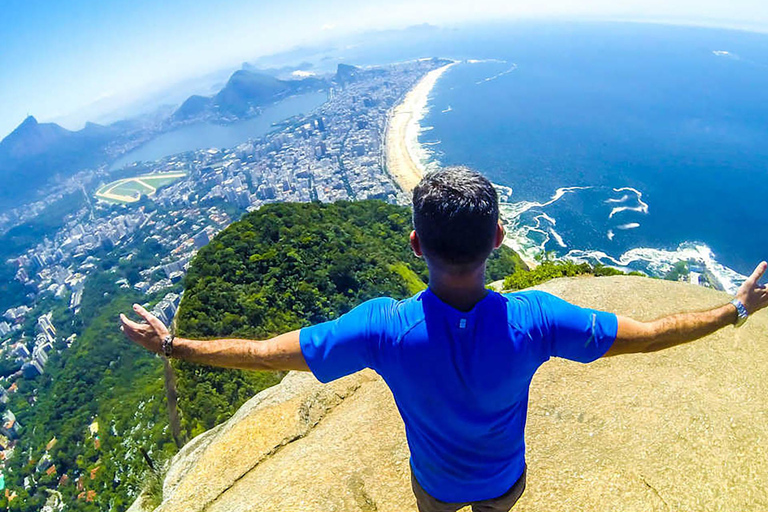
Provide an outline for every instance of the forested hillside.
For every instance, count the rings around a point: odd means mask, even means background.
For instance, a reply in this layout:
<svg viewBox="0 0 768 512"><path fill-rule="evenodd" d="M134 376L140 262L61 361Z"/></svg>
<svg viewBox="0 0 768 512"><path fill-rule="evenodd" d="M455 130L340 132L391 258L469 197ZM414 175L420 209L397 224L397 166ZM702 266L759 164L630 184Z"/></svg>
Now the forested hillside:
<svg viewBox="0 0 768 512"><path fill-rule="evenodd" d="M412 254L407 240L411 230L410 209L377 201L296 204L284 203L266 206L231 225L198 253L185 279L185 294L177 317L178 333L192 337L229 336L263 338L333 318L366 300L383 295L403 299L426 287L427 271L425 263ZM177 362L182 428L186 436L196 435L228 418L240 405L257 391L278 381L276 374L213 369ZM522 263L514 252L505 247L495 253L489 266L488 280L499 279L514 272Z"/></svg>
<svg viewBox="0 0 768 512"><path fill-rule="evenodd" d="M118 313L130 311L132 302L156 303L164 292L149 297L119 285L118 279L134 276L163 249L149 237L136 249L126 248L111 255L100 254L99 270L87 279L80 315L72 316L63 303L53 307L63 332L80 332L70 348L54 356L34 386L39 390L34 397L21 388L8 405L17 413L24 441L8 462L4 482L15 498L0 497L0 507L26 512L40 509L54 490L66 499L68 510L87 511L109 510L124 511L151 475L150 464L159 467L177 451L169 425L161 360L128 342L118 330ZM413 256L407 241L411 228L410 209L377 201L269 205L247 215L224 230L195 256L184 282L185 292L177 317L177 332L186 336L204 338L231 336L263 338L338 316L363 301L383 294L402 299L426 287L427 270L423 261ZM182 442L228 419L249 397L281 380L282 374L217 369L175 361ZM515 253L505 247L495 253L489 267L489 280L499 279L524 266Z"/></svg>

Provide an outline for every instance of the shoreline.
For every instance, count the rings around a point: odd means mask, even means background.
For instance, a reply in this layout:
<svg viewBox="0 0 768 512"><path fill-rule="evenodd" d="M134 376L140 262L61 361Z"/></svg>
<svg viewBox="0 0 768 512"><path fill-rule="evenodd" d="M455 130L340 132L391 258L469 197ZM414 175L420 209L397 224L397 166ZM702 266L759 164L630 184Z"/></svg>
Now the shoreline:
<svg viewBox="0 0 768 512"><path fill-rule="evenodd" d="M405 96L402 102L393 108L388 118L385 139L384 161L386 170L402 193L408 196L421 179L429 164L425 150L418 140L419 133L421 129L420 122L426 114L430 94L440 76L452 66L460 63L456 61L426 73ZM708 271L714 276L721 288L733 293L745 276L719 263L709 247L700 243L684 242L673 250L644 247L636 247L614 257L600 251L591 251L572 249L558 259L570 259L577 262L599 263L626 270L639 270L652 276L661 276L666 267L670 267L677 261L700 261ZM500 197L501 220L508 231L503 243L515 251L530 269L536 268L540 263L533 258L541 249L526 236L531 227L519 226L517 220L520 215L532 207L544 207L557 201L567 192L591 187L560 187L549 200L543 203L528 201L508 202L513 189L495 184L498 189L509 189L506 200ZM627 187L619 190L632 190L638 197L637 211L647 213L647 204L643 202L641 192ZM534 231L542 231L537 225ZM559 238L558 233L550 235Z"/></svg>
<svg viewBox="0 0 768 512"><path fill-rule="evenodd" d="M431 92L441 75L457 62L454 62L428 72L405 96L402 102L394 107L388 119L385 137L385 163L388 174L392 177L400 191L408 196L422 178L426 167L417 152L424 150L418 141L421 120L427 112L427 104ZM520 241L508 235L504 240L504 244L513 249L531 270L539 264L529 256ZM505 227L510 223L506 221Z"/></svg>
<svg viewBox="0 0 768 512"><path fill-rule="evenodd" d="M405 96L402 102L393 108L387 123L386 138L385 143L386 147L385 154L386 169L402 192L409 194L422 178L425 170L424 163L413 153L419 149L418 136L421 128L419 123L426 113L430 93L441 75L458 62L454 62L428 72Z"/></svg>

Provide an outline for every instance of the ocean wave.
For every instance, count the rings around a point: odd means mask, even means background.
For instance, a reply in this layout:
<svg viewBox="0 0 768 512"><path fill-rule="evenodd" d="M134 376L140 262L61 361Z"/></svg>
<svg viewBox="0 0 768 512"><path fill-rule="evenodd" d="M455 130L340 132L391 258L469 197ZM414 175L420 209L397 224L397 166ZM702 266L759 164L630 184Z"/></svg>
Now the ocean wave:
<svg viewBox="0 0 768 512"><path fill-rule="evenodd" d="M681 261L698 263L712 275L722 289L729 293L734 294L740 285L747 277L719 263L711 249L703 243L685 242L675 250L667 250L642 247L632 249L615 258L601 251L571 250L563 257L579 262L599 263L617 267L627 270L639 270L654 277L662 277L672 270L675 264Z"/></svg>
<svg viewBox="0 0 768 512"><path fill-rule="evenodd" d="M518 68L517 64L513 63L511 67L504 71L490 77L475 82L475 85L478 85L495 80L514 71Z"/></svg>
<svg viewBox="0 0 768 512"><path fill-rule="evenodd" d="M419 140L420 135L435 128L431 126L422 126L421 122L431 109L430 99L432 98L430 93L420 96L418 101L414 106L413 111L405 130L405 141L407 150L412 160L422 173L438 168L439 164L434 157L434 151L428 148L426 144L421 144ZM443 72L455 64L455 62L429 73L440 72L435 76L432 88Z"/></svg>
<svg viewBox="0 0 768 512"><path fill-rule="evenodd" d="M554 229L550 228L549 231L552 236L558 245L562 248L566 248L568 247L565 243L563 239Z"/></svg>
<svg viewBox="0 0 768 512"><path fill-rule="evenodd" d="M615 215L624 211L632 211L645 214L649 212L649 205L643 201L641 192L631 187L623 187L621 188L613 188L614 192L625 192L623 191L633 192L636 196L637 206L617 206L612 209L609 215L609 219ZM630 199L630 195L624 195L621 199L615 200L609 199L605 203L623 202Z"/></svg>
<svg viewBox="0 0 768 512"><path fill-rule="evenodd" d="M592 186L574 186L558 188L548 201L509 201L513 196L513 188L495 183L500 199L500 215L507 231L504 243L513 249L530 265L535 266L536 257L546 251L547 245L553 242L561 249L567 249L569 243L562 235L553 229L557 224L556 217L542 210L555 204L567 196L585 191L601 191ZM682 244L675 250L642 247L631 249L616 257L602 251L572 249L559 257L579 261L604 264L627 270L639 270L651 276L662 277L679 261L696 262L707 270L720 287L733 294L746 277L718 262L713 252L706 244L687 242ZM421 121L429 110L430 106L426 98L417 108L406 130L406 144L411 155L423 173L440 167L434 148L440 143L419 143L419 134L428 130L420 126ZM615 215L623 212L647 215L650 207L644 200L642 192L632 187L611 188L614 193L624 193L620 198L608 197L601 202L612 207L607 217L610 222ZM614 241L615 229L628 230L641 226L638 222L628 222L613 226L604 231L609 242Z"/></svg>
<svg viewBox="0 0 768 512"><path fill-rule="evenodd" d="M643 247L631 249L618 256L610 254L605 250L570 249L567 253L560 250L574 245L554 229L557 224L556 215L550 211L546 212L541 209L551 206L571 194L583 192L602 194L602 187L560 187L549 200L543 202L529 201L507 202L500 204L500 209L507 233L504 243L517 252L528 263L534 265L538 255L554 248L559 258L580 262L609 265L626 271L640 271L654 277L663 277L680 261L688 262L706 272L720 288L733 294L746 277L718 262L713 252L706 244L697 242L685 242L673 250ZM619 198L603 199L602 204L628 203L634 197L636 203L624 204L621 211L630 211L636 214L646 214L650 208L642 199L642 192L630 187L609 189L615 193L632 192ZM640 222L627 222L620 224L615 224L603 232L609 243L616 237L616 230L628 231L640 227ZM617 212L613 207L609 219ZM588 224L591 219L584 219Z"/></svg>
<svg viewBox="0 0 768 512"><path fill-rule="evenodd" d="M556 220L545 213L541 213L538 217L541 217L545 220L549 222L553 225L556 225Z"/></svg>
<svg viewBox="0 0 768 512"><path fill-rule="evenodd" d="M713 50L712 52L715 56L719 57L723 57L730 58L736 60L740 60L740 57L738 55L726 50Z"/></svg>
<svg viewBox="0 0 768 512"><path fill-rule="evenodd" d="M493 59L469 59L464 61L465 63L470 64L491 63L507 63L507 61L505 60Z"/></svg>

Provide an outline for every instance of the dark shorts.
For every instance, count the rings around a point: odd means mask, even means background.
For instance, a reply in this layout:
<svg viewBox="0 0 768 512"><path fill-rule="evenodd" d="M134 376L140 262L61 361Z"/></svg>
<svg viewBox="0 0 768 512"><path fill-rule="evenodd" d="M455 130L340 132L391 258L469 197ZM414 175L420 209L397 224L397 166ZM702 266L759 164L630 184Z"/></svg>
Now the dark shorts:
<svg viewBox="0 0 768 512"><path fill-rule="evenodd" d="M526 480L527 466L520 477L510 489L502 495L498 497L474 502L456 503L443 502L434 498L425 491L417 481L411 471L411 478L412 488L416 498L419 512L455 512L470 504L473 512L508 512L512 508L522 495L526 484Z"/></svg>

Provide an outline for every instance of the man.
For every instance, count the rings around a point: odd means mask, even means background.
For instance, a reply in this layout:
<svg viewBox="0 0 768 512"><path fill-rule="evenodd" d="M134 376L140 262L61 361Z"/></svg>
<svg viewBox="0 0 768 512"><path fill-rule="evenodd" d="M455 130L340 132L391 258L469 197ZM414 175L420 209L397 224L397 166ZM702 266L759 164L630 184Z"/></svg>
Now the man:
<svg viewBox="0 0 768 512"><path fill-rule="evenodd" d="M485 262L493 250L501 245L504 234L499 218L497 194L490 182L479 174L463 168L451 168L426 175L413 192L413 230L409 241L416 256L425 258L430 273L429 289L401 302L386 297L368 301L335 320L261 341L230 339L199 341L172 337L162 323L138 305L133 308L148 323L138 324L121 315L122 329L130 339L152 351L198 363L225 367L261 370L309 370L324 383L368 367L378 372L389 386L404 421L411 455L412 485L420 512L455 511L470 503L474 511L508 511L520 497L525 487L524 431L530 381L539 366L553 356L587 363L603 356L654 351L695 340L728 325L738 324L768 303L768 288L757 284L768 265L763 261L739 290L733 302L705 312L681 314L646 322L575 306L546 293L534 291L501 294L486 290L484 283Z"/></svg>

